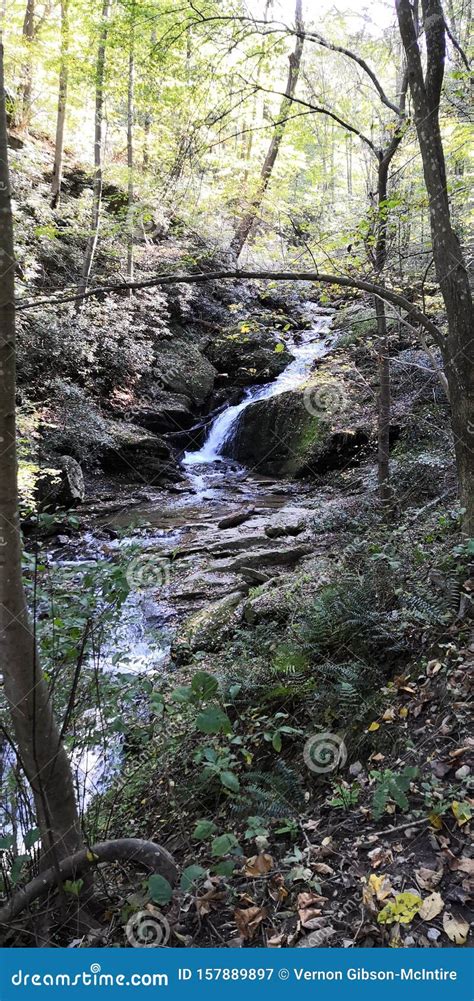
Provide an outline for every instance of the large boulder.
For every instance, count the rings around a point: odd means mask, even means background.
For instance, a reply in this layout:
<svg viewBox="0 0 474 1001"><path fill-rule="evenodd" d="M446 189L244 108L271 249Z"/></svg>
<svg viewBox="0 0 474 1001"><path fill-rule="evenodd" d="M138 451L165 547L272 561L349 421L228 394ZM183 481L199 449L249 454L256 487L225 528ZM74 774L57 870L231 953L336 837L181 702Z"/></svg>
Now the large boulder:
<svg viewBox="0 0 474 1001"><path fill-rule="evenodd" d="M240 334L228 333L213 341L207 352L213 364L220 374L226 376L230 385L240 387L272 381L284 370L291 360L292 356L286 349L280 350L280 344L274 331L260 330Z"/></svg>
<svg viewBox="0 0 474 1001"><path fill-rule="evenodd" d="M230 594L208 605L191 616L186 622L181 632L173 643L172 654L175 660L179 662L185 662L195 652L216 650L233 631L241 620L243 607L243 593L239 591Z"/></svg>
<svg viewBox="0 0 474 1001"><path fill-rule="evenodd" d="M126 422L108 421L108 431L109 443L102 449L101 462L102 468L115 472L124 472L130 480L140 482L151 480L152 483L159 483L163 480L174 480L182 478L174 455L168 444L161 438L145 429Z"/></svg>
<svg viewBox="0 0 474 1001"><path fill-rule="evenodd" d="M75 508L83 502L85 497L85 490L83 472L78 462L71 456L63 455L54 460L46 467L41 468L37 482L37 493L39 510L51 510Z"/></svg>
<svg viewBox="0 0 474 1001"><path fill-rule="evenodd" d="M151 384L159 388L164 389L183 396L193 404L201 407L212 393L216 372L215 368L191 340L174 340L160 344L151 375Z"/></svg>
<svg viewBox="0 0 474 1001"><path fill-rule="evenodd" d="M242 411L234 436L224 444L223 452L227 455L265 475L292 476L316 474L358 462L367 449L371 432L363 424L352 424L349 414L340 412L345 405L343 384L326 373L315 373L304 387L253 403Z"/></svg>

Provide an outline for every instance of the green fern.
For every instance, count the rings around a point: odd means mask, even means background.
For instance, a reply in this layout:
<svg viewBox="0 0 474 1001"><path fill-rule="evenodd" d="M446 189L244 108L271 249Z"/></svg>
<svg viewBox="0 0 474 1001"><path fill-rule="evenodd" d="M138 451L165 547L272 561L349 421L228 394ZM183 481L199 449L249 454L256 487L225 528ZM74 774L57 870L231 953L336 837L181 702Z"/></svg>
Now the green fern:
<svg viewBox="0 0 474 1001"><path fill-rule="evenodd" d="M255 812L257 808L259 816L266 818L282 818L294 815L302 810L305 802L300 775L283 761L279 760L271 772L255 771L248 772L241 780L241 787L242 793L238 800L233 803L231 811L239 816L246 816Z"/></svg>
<svg viewBox="0 0 474 1001"><path fill-rule="evenodd" d="M390 799L394 801L403 812L409 810L409 802L406 794L413 779L417 777L418 773L418 767L406 766L402 773L394 773L392 770L388 769L381 773L372 773L377 780L377 786L374 793L372 803L372 812L374 819L379 820L384 812L387 804Z"/></svg>

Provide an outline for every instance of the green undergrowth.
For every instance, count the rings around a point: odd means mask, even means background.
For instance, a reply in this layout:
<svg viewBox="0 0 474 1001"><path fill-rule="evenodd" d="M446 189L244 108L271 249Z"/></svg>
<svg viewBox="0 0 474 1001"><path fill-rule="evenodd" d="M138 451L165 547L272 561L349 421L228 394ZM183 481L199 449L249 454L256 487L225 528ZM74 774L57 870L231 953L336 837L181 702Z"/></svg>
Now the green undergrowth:
<svg viewBox="0 0 474 1001"><path fill-rule="evenodd" d="M332 579L314 592L309 571L297 571L292 592L293 606L285 620L240 626L222 649L212 654L196 654L186 669L153 684L147 728L142 726L140 747L126 756L119 783L106 794L94 819L100 833L106 816L108 833L126 830L171 840L185 856L193 853L191 832L202 817L212 821L215 837L229 832L240 841L253 817L287 843L295 834L315 795L326 808L360 811L358 785L350 780L347 768L354 760L371 768L370 797L381 787L370 814L381 816L386 808L407 809L410 783L423 771L405 772L403 768L418 768L416 743L403 711L395 727L385 725L399 694L398 678L418 677L432 657L442 656L454 633L462 635L467 627L457 618L470 555L459 534L459 512L436 509L420 520L392 527L374 523L366 533L346 544L332 563ZM307 764L307 741L327 733L346 748L340 768L313 770ZM399 757L405 764L397 771L387 763ZM387 768L377 769L377 755L386 760Z"/></svg>

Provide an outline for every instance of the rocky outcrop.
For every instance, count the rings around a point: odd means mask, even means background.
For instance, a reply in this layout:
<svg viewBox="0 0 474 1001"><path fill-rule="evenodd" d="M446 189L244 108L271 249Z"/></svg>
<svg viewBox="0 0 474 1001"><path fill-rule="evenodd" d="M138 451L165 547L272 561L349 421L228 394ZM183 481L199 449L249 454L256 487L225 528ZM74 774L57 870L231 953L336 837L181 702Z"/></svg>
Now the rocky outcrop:
<svg viewBox="0 0 474 1001"><path fill-rule="evenodd" d="M229 333L217 339L208 349L208 354L213 364L221 375L225 374L228 384L233 387L242 387L254 384L258 384L273 380L281 373L291 360L291 355L283 346L283 342L276 337L274 331L262 329L255 332L241 333Z"/></svg>
<svg viewBox="0 0 474 1001"><path fill-rule="evenodd" d="M187 620L181 632L173 644L172 653L174 660L178 662L185 662L196 651L211 651L217 649L225 638L240 622L242 615L243 597L241 591L230 594L200 610Z"/></svg>
<svg viewBox="0 0 474 1001"><path fill-rule="evenodd" d="M63 455L54 460L54 465L42 468L39 474L37 482L37 495L39 509L43 511L48 510L66 509L75 508L85 500L85 489L83 473L80 464L71 456Z"/></svg>
<svg viewBox="0 0 474 1001"><path fill-rule="evenodd" d="M173 451L162 438L145 429L125 421L113 420L106 416L86 393L77 387L58 383L56 387L56 402L51 411L51 418L44 427L43 442L50 465L54 468L66 450L85 468L100 466L108 472L119 472L127 475L128 479L135 482L151 482L155 484L171 479L179 480L181 476Z"/></svg>
<svg viewBox="0 0 474 1001"><path fill-rule="evenodd" d="M104 447L101 457L101 465L108 471L126 473L130 480L136 482L150 481L155 484L162 481L180 479L181 475L175 458L169 445L158 436L144 429L125 422L108 421L108 431L109 443Z"/></svg>
<svg viewBox="0 0 474 1001"><path fill-rule="evenodd" d="M189 398L182 394L168 392L157 387L146 399L141 400L139 405L131 410L128 416L132 422L148 430L158 434L179 432L189 429L195 422L196 418L192 412Z"/></svg>
<svg viewBox="0 0 474 1001"><path fill-rule="evenodd" d="M190 339L174 339L169 342L161 343L157 352L151 379L152 386L167 390L175 394L180 394L195 406L202 406L210 396L213 389L216 372L215 368Z"/></svg>
<svg viewBox="0 0 474 1001"><path fill-rule="evenodd" d="M263 474L282 476L314 475L359 461L367 449L371 431L365 426L351 426L349 419L342 423L331 414L332 406L328 406L328 402L336 401L341 392L336 381L330 382L326 380L309 384L301 390L294 390L271 398L258 401L248 407L242 413L234 437L223 446L227 455Z"/></svg>

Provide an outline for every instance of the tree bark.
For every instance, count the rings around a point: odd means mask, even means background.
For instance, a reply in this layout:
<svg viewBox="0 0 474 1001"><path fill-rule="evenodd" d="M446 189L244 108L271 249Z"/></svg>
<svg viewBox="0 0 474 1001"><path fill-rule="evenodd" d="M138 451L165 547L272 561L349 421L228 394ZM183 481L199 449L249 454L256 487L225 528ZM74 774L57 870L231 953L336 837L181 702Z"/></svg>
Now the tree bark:
<svg viewBox="0 0 474 1001"><path fill-rule="evenodd" d="M111 0L103 0L102 15L102 21L97 58L96 71L95 131L94 140L94 164L93 201L91 219L91 230L86 247L80 290L82 294L87 288L91 273L99 236L103 183L103 134L104 112L104 91L106 52L111 4ZM82 299L78 299L76 309L80 310Z"/></svg>
<svg viewBox="0 0 474 1001"><path fill-rule="evenodd" d="M444 355L452 409L452 421L461 503L465 509L464 530L470 537L474 536L474 348L472 295L466 266L459 241L452 224L447 187L444 153L439 121L439 105L444 71L445 49L445 26L443 12L439 0L422 0L427 55L426 68L424 73L412 10L408 0L396 0L399 27L407 61L409 83L414 109L415 124L422 158L424 178L429 201L431 237L436 271L447 314L448 332Z"/></svg>
<svg viewBox="0 0 474 1001"><path fill-rule="evenodd" d="M0 633L5 696L10 710L21 760L33 792L45 861L50 865L83 847L70 767L53 715L50 694L39 664L34 631L29 619L22 581L22 557L18 507L15 401L16 386L13 223L9 180L4 81L3 76L3 46L0 46L0 217L2 224L0 228L0 375L1 381L0 408L0 440L2 444L0 459Z"/></svg>
<svg viewBox="0 0 474 1001"><path fill-rule="evenodd" d="M286 124L282 123L275 128L262 168L256 192L252 199L248 210L237 227L230 245L230 251L237 261L254 224L270 180L284 134ZM301 34L297 35L294 51L290 56L286 88L278 116L279 120L286 119L292 99L294 95L299 75L304 41L304 27L302 15L302 0L296 0L295 14L296 30Z"/></svg>
<svg viewBox="0 0 474 1001"><path fill-rule="evenodd" d="M135 41L134 36L135 28L134 21L135 11L132 3L130 27L129 51L127 106L127 156L128 178L128 219L129 225L127 255L127 277L132 281L134 274L134 249L133 245L134 233L134 222L133 218L134 206L134 159L133 142L134 120L134 86L135 64Z"/></svg>
<svg viewBox="0 0 474 1001"><path fill-rule="evenodd" d="M33 77L33 55L32 48L35 35L35 26L34 22L35 14L35 0L27 0L27 2L22 32L24 43L26 47L26 59L22 69L22 80L18 102L17 103L18 111L15 117L15 123L21 128L27 128L31 117Z"/></svg>
<svg viewBox="0 0 474 1001"><path fill-rule="evenodd" d="M60 200L63 164L64 134L67 100L69 65L69 0L61 0L61 43L58 99L54 161L51 191L51 204L53 208L57 207Z"/></svg>
<svg viewBox="0 0 474 1001"><path fill-rule="evenodd" d="M166 850L156 843L135 838L125 838L94 844L91 849L84 849L67 858L61 860L57 868L52 868L42 873L13 895L12 899L0 909L0 925L8 924L35 901L45 895L61 881L68 879L74 879L101 864L114 862L131 863L163 876L173 885L176 881L178 873L173 858Z"/></svg>

